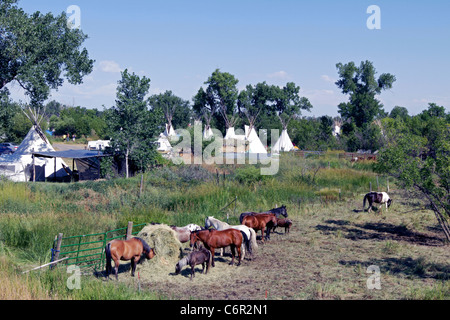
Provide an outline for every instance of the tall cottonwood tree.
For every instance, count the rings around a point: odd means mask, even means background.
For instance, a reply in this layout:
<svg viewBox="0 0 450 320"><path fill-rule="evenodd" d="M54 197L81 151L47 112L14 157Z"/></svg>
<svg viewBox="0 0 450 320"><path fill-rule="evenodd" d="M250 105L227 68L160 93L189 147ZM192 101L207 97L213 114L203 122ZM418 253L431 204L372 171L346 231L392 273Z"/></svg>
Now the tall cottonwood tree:
<svg viewBox="0 0 450 320"><path fill-rule="evenodd" d="M48 97L51 89L55 89L61 86L66 78L70 84L81 84L84 76L92 72L94 61L89 58L88 51L81 46L88 37L79 29L70 29L67 22L67 16L64 12L57 16L50 13L44 14L36 12L29 15L17 6L17 0L1 0L0 5L0 91L6 91L8 83L17 82L30 98L30 103L33 107L41 106Z"/></svg>
<svg viewBox="0 0 450 320"><path fill-rule="evenodd" d="M148 101L146 97L150 88L150 79L144 76L141 78L134 73L130 74L127 69L122 72L122 78L118 83L115 106L108 110L106 115L106 119L110 133L112 150L117 150L125 157L126 169L126 177L129 177L130 160L132 160L140 167L141 171L145 170L155 156L155 148L153 142L153 138L157 133L157 131L163 122L161 112L157 110L148 111Z"/></svg>

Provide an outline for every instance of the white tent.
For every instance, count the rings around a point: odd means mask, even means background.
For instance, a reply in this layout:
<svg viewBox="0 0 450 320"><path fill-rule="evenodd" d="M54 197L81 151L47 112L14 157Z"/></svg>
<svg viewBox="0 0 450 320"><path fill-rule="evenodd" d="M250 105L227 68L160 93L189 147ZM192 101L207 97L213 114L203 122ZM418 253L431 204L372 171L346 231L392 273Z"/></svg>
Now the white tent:
<svg viewBox="0 0 450 320"><path fill-rule="evenodd" d="M231 127L227 129L226 134L224 138L224 140L232 139L241 140L245 140L246 136L247 135L237 135L236 136L234 127Z"/></svg>
<svg viewBox="0 0 450 320"><path fill-rule="evenodd" d="M177 136L173 127L174 126L170 126L170 131L168 128L168 124L166 124L165 127L164 135L167 137L175 137Z"/></svg>
<svg viewBox="0 0 450 320"><path fill-rule="evenodd" d="M245 125L245 134L246 138L249 143L249 147L248 152L250 153L254 153L261 154L259 153L267 154L267 150L266 149L259 138L254 127L250 130L249 126Z"/></svg>
<svg viewBox="0 0 450 320"><path fill-rule="evenodd" d="M170 151L172 148L167 136L163 133L161 133L159 138L157 141L159 144L157 151L165 153Z"/></svg>
<svg viewBox="0 0 450 320"><path fill-rule="evenodd" d="M49 142L38 126L34 125L33 126L17 149L16 152L11 155L4 155L0 157L0 175L3 175L13 181L20 182L30 181L33 177L33 161L32 152L50 152L55 150ZM43 158L35 157L34 163L35 165L35 181L45 181L46 178L54 178L56 173L56 177L59 178L70 175L70 170L61 158Z"/></svg>
<svg viewBox="0 0 450 320"><path fill-rule="evenodd" d="M205 125L205 129L203 133L203 139L208 140L212 138L213 136L213 132L211 128L211 127Z"/></svg>
<svg viewBox="0 0 450 320"><path fill-rule="evenodd" d="M287 129L283 129L282 133L278 140L272 148L272 153L278 153L283 151L286 152L293 150L294 146L288 134Z"/></svg>

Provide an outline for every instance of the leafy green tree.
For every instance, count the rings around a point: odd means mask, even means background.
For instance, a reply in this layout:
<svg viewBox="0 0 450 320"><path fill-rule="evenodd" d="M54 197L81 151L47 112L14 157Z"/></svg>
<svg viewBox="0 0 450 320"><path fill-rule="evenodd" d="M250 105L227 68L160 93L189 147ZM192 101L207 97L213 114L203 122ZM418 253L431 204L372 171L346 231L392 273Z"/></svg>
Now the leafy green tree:
<svg viewBox="0 0 450 320"><path fill-rule="evenodd" d="M265 81L254 86L250 85L247 85L245 90L241 91L238 97L238 107L239 113L243 113L246 117L248 121L250 128L252 128L256 126L258 119L260 115L266 113L270 113L274 106L275 101L277 97L276 92L276 86L269 86Z"/></svg>
<svg viewBox="0 0 450 320"><path fill-rule="evenodd" d="M151 164L156 155L156 150L153 142L153 138L158 132L159 128L164 122L160 112L156 109L149 113L146 96L149 90L151 80L145 77L141 78L134 74L130 74L127 69L121 73L122 78L118 83L115 106L108 110L106 118L111 140L111 146L113 150L117 150L125 157L126 173L126 177L129 177L130 160L134 162L141 171L145 171L147 167Z"/></svg>
<svg viewBox="0 0 450 320"><path fill-rule="evenodd" d="M160 110L164 115L170 130L171 127L178 128L186 128L189 123L191 115L191 111L189 101L186 101L179 97L174 95L171 91L167 91L160 94L154 95L149 98L149 103L153 110Z"/></svg>
<svg viewBox="0 0 450 320"><path fill-rule="evenodd" d="M349 102L339 104L338 109L340 114L344 121L351 121L355 123L356 127L360 128L371 123L377 117L384 114L383 106L375 97L384 90L392 88L393 84L396 80L395 76L385 73L376 78L376 71L371 61L362 62L358 68L353 61L346 64L339 63L336 65L340 79L335 84L341 89L343 94L349 95Z"/></svg>
<svg viewBox="0 0 450 320"><path fill-rule="evenodd" d="M404 107L399 106L395 106L391 111L388 117L395 118L399 117L403 119L410 117L409 116L408 110Z"/></svg>
<svg viewBox="0 0 450 320"><path fill-rule="evenodd" d="M234 127L239 119L239 115L237 111L237 101L239 92L237 88L238 80L231 74L226 72L222 72L218 69L216 69L204 84L207 85L206 94L208 104L213 104L219 115L221 115L221 122L216 116L217 123L221 128L223 123L226 129Z"/></svg>
<svg viewBox="0 0 450 320"><path fill-rule="evenodd" d="M1 0L0 5L0 90L5 90L8 83L17 82L25 91L30 98L31 105L35 107L40 105L48 98L50 89L55 89L62 85L65 77L70 84L81 84L84 76L92 72L94 60L89 59L87 50L81 46L87 37L80 29L69 29L65 12L55 17L51 13L43 14L36 12L29 15L16 5L17 0Z"/></svg>
<svg viewBox="0 0 450 320"><path fill-rule="evenodd" d="M441 226L448 241L450 241L450 228L449 224L450 210L450 128L448 123L443 118L433 117L423 126L423 134L415 134L407 130L401 125L399 130L393 130L392 124L387 134L394 136L387 140L390 141L381 152L377 162L377 170L396 178L401 187L409 190L416 191L422 198L426 200L435 214L437 220Z"/></svg>
<svg viewBox="0 0 450 320"><path fill-rule="evenodd" d="M309 101L306 97L300 97L299 95L300 87L295 85L296 84L292 82L288 82L283 88L278 88L276 96L276 102L274 106L274 112L279 119L282 125L283 129L287 129L290 121L294 118L301 115L301 110L305 110L310 111L312 107L311 103Z"/></svg>
<svg viewBox="0 0 450 320"><path fill-rule="evenodd" d="M212 128L212 124L214 117L217 112L217 105L214 103L214 99L208 95L202 87L201 87L193 98L193 111L197 119L205 120L206 129Z"/></svg>

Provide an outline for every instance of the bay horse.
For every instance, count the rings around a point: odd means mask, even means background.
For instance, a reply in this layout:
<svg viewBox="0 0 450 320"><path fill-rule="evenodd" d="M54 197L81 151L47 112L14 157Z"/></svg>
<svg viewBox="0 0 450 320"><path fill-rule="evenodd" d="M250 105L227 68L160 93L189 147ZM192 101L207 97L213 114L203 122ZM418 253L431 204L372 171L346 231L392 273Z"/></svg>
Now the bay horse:
<svg viewBox="0 0 450 320"><path fill-rule="evenodd" d="M267 211L258 213L254 212L247 212L241 213L240 217L239 218L241 225L244 217L244 216L251 215L260 214L264 214L271 213L275 214L276 218L279 218L280 215L284 216L286 219L288 216L288 215L285 204L280 207L271 209Z"/></svg>
<svg viewBox="0 0 450 320"><path fill-rule="evenodd" d="M261 229L262 235L262 243L265 240L263 239L270 240L270 231L273 227L277 225L277 220L275 214L269 213L266 214L262 213L252 215L245 215L242 221L242 224L254 229L256 232ZM264 238L264 230L267 226L266 235Z"/></svg>
<svg viewBox="0 0 450 320"><path fill-rule="evenodd" d="M370 212L372 208L374 203L377 203L383 205L384 203L386 207L386 211L388 211L388 207L392 204L392 200L386 192L369 192L364 196L363 203L363 212L366 204L366 200L368 200L369 205L368 212Z"/></svg>
<svg viewBox="0 0 450 320"><path fill-rule="evenodd" d="M152 259L155 255L155 250L148 245L143 239L136 237L126 240L114 240L108 243L105 248L106 258L106 276L109 280L109 276L112 270L111 259L114 260L115 266L115 272L116 280L118 280L118 271L120 260L125 261L131 260L131 276L134 277L136 266L140 259L142 254L144 254L146 259Z"/></svg>
<svg viewBox="0 0 450 320"><path fill-rule="evenodd" d="M183 268L188 265L191 267L191 275L190 279L192 280L195 275L195 269L194 271L195 265L202 264L202 273L207 274L211 264L211 252L202 246L201 250L193 251L187 256L182 259L176 264L175 271L176 274L179 274ZM206 272L204 271L206 266Z"/></svg>
<svg viewBox="0 0 450 320"><path fill-rule="evenodd" d="M242 231L245 235L243 243L241 249L242 255L242 259L244 259L247 250L253 257L253 252L257 247L256 234L255 230L244 225L230 225L227 223L219 220L212 216L205 217L205 229L212 227L217 230L224 230L230 228L236 229ZM223 247L221 250L221 257L223 254Z"/></svg>
<svg viewBox="0 0 450 320"><path fill-rule="evenodd" d="M215 265L214 260L215 249L219 248L223 248L229 246L231 247L232 260L230 265L234 265L235 253L235 248L237 251L239 260L237 266L241 265L241 247L244 237L243 233L238 230L230 228L231 229L222 230L220 231L212 229L202 230L192 232L190 238L190 246L193 247L195 243L199 241L203 242L204 246L211 252L212 258L212 267L216 266Z"/></svg>

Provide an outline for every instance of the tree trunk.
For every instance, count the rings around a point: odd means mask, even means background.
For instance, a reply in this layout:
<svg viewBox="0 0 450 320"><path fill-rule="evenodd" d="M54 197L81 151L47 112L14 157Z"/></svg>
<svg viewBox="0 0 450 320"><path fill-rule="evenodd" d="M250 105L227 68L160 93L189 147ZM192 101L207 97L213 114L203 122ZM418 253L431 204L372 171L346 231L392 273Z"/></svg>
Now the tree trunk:
<svg viewBox="0 0 450 320"><path fill-rule="evenodd" d="M126 178L129 178L129 163L128 159L129 153L129 149L127 149L126 152L125 156L126 168Z"/></svg>

